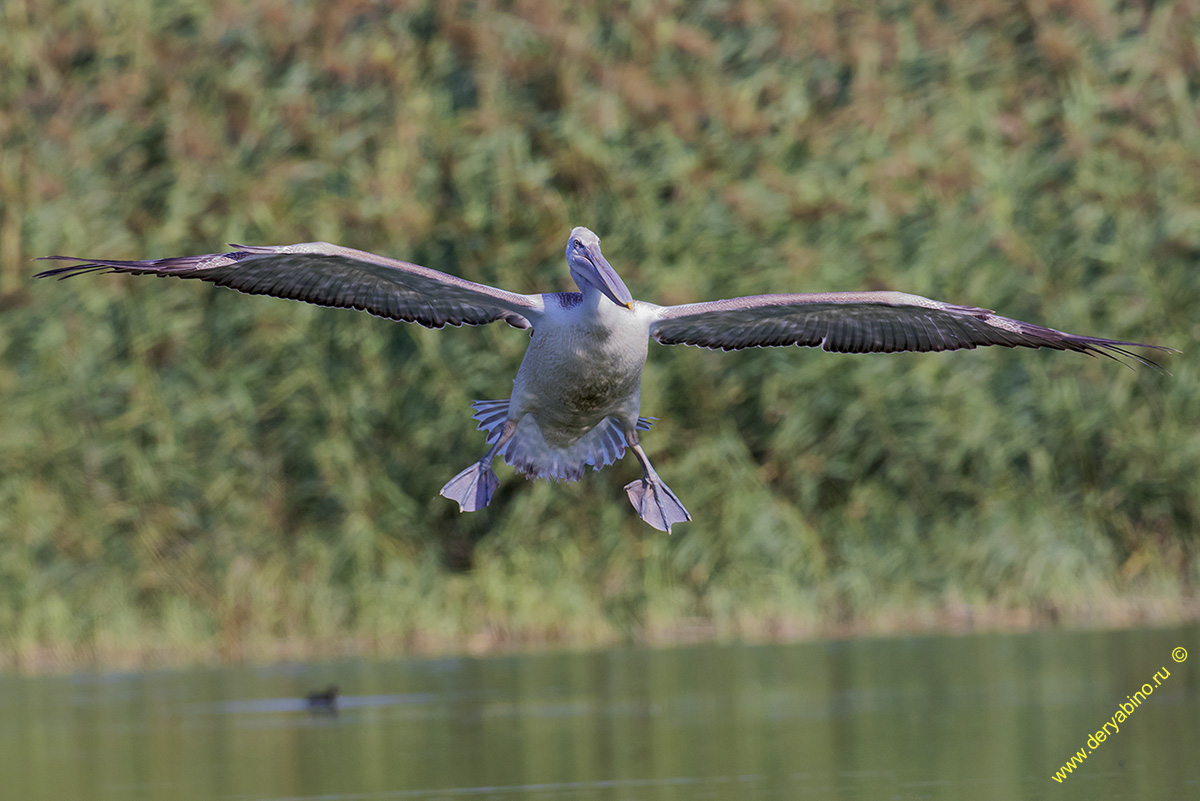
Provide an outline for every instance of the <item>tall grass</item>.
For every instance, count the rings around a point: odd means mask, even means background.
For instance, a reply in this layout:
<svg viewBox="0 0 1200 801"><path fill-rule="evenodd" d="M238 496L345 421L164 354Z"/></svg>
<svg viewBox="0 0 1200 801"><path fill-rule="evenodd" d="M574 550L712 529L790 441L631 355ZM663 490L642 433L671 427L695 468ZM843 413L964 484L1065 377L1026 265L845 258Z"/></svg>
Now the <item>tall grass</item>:
<svg viewBox="0 0 1200 801"><path fill-rule="evenodd" d="M336 648L385 651L688 637L775 637L845 626L887 627L1041 620L1108 622L1193 616L1200 489L1200 372L1195 365L1200 251L1200 8L1188 1L1142 7L1116 2L806 5L791 2L562 4L236 2L108 5L77 1L6 4L0 46L0 617L4 664L260 656ZM507 328L434 331L180 282L93 276L62 284L32 283L30 257L55 253L137 258L210 251L225 242L274 244L321 239L394 255L519 292L568 288L560 252L573 224L593 227L636 296L665 303L765 292L888 287L986 307L1065 330L1181 346L1168 377L1069 354L1002 351L853 357L784 348L731 354L656 348L645 375L643 412L661 418L645 444L696 520L668 539L638 522L620 489L637 471L623 463L571 485L529 484L502 468L502 492L489 510L462 516L436 490L485 448L469 417L469 400L506 396L527 336Z"/></svg>

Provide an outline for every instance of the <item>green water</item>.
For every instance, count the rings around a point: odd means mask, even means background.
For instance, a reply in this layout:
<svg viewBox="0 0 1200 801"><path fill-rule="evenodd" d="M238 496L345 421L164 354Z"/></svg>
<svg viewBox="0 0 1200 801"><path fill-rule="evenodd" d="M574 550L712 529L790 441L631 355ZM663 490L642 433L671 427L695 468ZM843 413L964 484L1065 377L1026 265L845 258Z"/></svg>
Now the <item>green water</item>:
<svg viewBox="0 0 1200 801"><path fill-rule="evenodd" d="M1200 798L1200 627L1186 629L854 640L766 646L716 646L425 660L353 661L159 672L0 678L0 797L8 799L604 799L831 799ZM1050 777L1157 671L1158 688L1061 784ZM336 711L311 710L304 696L334 683L341 689ZM1178 645L1192 652L1191 660L1177 664L1170 653Z"/></svg>

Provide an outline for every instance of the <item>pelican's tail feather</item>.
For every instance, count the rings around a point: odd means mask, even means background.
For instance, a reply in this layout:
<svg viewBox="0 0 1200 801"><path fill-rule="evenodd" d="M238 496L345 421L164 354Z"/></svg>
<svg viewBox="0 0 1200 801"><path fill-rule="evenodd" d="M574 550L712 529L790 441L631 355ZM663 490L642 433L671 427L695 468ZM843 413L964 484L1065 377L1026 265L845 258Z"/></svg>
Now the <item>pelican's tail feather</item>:
<svg viewBox="0 0 1200 801"><path fill-rule="evenodd" d="M507 417L509 400L474 401L471 405L475 412L472 417L480 422L477 430L487 430L487 443L494 443L500 436L503 423Z"/></svg>
<svg viewBox="0 0 1200 801"><path fill-rule="evenodd" d="M573 438L558 432L558 440L570 440L563 444L550 444L532 415L526 415L519 421L513 437L503 445L499 453L507 463L531 479L548 479L574 481L582 478L585 467L589 465L598 470L615 462L624 455L627 443L620 425L614 418L608 417ZM487 432L487 442L495 443L500 436L508 416L509 400L473 401L474 416L479 422L479 429ZM649 430L654 418L639 418L636 426L638 430Z"/></svg>
<svg viewBox="0 0 1200 801"><path fill-rule="evenodd" d="M472 512L485 507L489 504L499 487L499 480L489 463L476 462L458 474L443 486L440 492L442 496L455 501L460 505L460 512Z"/></svg>

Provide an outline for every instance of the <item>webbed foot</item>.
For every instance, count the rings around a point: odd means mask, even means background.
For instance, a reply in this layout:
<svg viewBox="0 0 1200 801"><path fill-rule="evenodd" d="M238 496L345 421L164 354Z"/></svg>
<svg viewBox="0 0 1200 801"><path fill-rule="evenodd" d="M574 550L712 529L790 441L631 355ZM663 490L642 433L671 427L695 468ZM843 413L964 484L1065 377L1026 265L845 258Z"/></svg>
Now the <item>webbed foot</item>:
<svg viewBox="0 0 1200 801"><path fill-rule="evenodd" d="M656 529L670 533L672 524L690 521L691 517L687 510L666 484L656 479L645 478L628 483L625 487L629 499L641 519Z"/></svg>
<svg viewBox="0 0 1200 801"><path fill-rule="evenodd" d="M459 504L461 512L473 512L485 507L489 504L499 487L499 479L488 463L476 462L455 476L441 488L440 492L442 496L455 501Z"/></svg>

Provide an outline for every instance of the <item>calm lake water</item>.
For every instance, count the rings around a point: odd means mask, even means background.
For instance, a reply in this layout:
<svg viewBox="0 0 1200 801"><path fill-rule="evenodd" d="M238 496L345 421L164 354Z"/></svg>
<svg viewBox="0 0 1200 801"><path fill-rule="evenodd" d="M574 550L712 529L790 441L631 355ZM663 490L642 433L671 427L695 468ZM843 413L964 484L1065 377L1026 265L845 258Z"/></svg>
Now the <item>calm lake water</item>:
<svg viewBox="0 0 1200 801"><path fill-rule="evenodd" d="M0 677L0 797L62 801L160 799L718 799L1200 799L1200 627L1187 629L868 639L762 646L712 646L470 658L340 662L33 678ZM1051 778L1157 672L1158 686L1062 781ZM304 696L335 683L340 689L336 712L312 710ZM1181 664L1171 657L1180 645L1193 653Z"/></svg>

